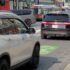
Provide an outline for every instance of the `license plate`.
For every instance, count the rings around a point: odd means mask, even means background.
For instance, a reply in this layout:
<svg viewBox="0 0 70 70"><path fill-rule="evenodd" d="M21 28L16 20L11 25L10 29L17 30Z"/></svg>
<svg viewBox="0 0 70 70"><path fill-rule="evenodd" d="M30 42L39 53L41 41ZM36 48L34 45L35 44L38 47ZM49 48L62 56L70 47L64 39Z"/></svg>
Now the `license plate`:
<svg viewBox="0 0 70 70"><path fill-rule="evenodd" d="M59 26L57 25L52 25L52 28L59 28Z"/></svg>
<svg viewBox="0 0 70 70"><path fill-rule="evenodd" d="M52 25L52 29L53 28L65 29L65 25Z"/></svg>

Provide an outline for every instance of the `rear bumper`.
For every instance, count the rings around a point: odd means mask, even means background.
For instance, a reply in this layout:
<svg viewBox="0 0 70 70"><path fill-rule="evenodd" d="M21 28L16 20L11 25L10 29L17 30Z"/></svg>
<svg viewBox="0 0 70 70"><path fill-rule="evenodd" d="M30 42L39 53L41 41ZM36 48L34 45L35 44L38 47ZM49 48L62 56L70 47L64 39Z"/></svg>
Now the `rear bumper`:
<svg viewBox="0 0 70 70"><path fill-rule="evenodd" d="M36 18L37 21L40 20L42 21L42 18Z"/></svg>
<svg viewBox="0 0 70 70"><path fill-rule="evenodd" d="M42 30L42 34L54 36L54 35L57 36L70 36L70 30Z"/></svg>

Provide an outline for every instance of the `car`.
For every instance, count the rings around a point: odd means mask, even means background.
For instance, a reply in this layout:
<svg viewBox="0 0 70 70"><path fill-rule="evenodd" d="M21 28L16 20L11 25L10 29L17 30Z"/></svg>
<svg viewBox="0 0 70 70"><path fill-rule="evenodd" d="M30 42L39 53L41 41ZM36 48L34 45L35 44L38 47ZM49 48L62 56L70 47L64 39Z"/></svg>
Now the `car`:
<svg viewBox="0 0 70 70"><path fill-rule="evenodd" d="M70 37L70 16L69 12L63 11L61 11L57 13L55 12L46 14L43 19L43 21L41 25L41 38L43 39L53 37Z"/></svg>
<svg viewBox="0 0 70 70"><path fill-rule="evenodd" d="M55 5L49 5L40 4L36 5L33 5L34 12L34 16L35 16L37 21L40 20L42 21L43 20L43 16L48 13L51 12L56 11L60 11L61 9L61 8Z"/></svg>
<svg viewBox="0 0 70 70"><path fill-rule="evenodd" d="M11 69L16 68L16 67L26 63L28 63L30 67L35 68L37 68L39 63L39 59L40 47L40 42L38 38L36 38L35 33L35 32L34 28L32 28L28 27L24 21L18 16L17 15L10 12L9 12L3 11L5 12L0 12L0 70L7 70Z"/></svg>

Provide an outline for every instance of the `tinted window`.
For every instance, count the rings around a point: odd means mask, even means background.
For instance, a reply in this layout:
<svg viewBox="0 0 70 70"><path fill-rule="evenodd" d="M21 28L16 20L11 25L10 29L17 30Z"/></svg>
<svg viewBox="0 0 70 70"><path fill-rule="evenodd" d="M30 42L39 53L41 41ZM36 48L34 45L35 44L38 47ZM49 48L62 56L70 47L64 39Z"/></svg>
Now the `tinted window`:
<svg viewBox="0 0 70 70"><path fill-rule="evenodd" d="M44 21L48 21L53 22L53 21L62 22L68 22L69 20L69 16L66 14L48 14L44 16Z"/></svg>

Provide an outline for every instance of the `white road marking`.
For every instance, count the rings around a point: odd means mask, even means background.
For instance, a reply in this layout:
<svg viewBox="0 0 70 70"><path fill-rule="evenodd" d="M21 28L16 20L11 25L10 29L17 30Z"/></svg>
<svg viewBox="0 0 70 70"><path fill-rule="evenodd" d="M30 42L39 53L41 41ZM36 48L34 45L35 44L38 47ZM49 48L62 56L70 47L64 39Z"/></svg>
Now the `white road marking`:
<svg viewBox="0 0 70 70"><path fill-rule="evenodd" d="M64 70L70 70L70 64L68 64Z"/></svg>

